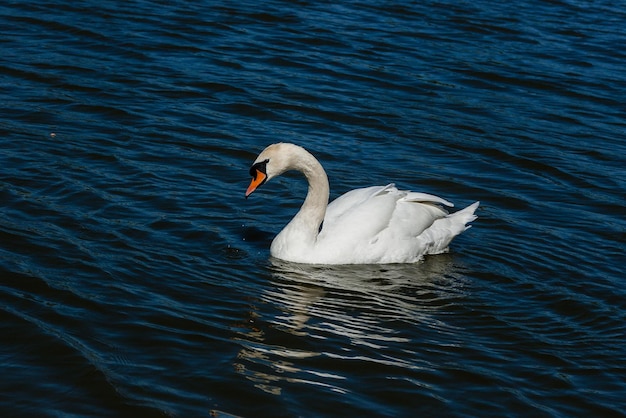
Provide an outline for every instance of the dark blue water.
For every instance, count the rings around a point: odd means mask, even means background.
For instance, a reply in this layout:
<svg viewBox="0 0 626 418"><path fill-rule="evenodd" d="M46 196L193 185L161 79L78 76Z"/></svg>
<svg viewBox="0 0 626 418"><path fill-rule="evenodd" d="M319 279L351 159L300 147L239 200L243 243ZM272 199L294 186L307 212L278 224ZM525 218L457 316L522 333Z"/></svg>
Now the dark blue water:
<svg viewBox="0 0 626 418"><path fill-rule="evenodd" d="M0 132L3 141L0 156L0 383L0 415L8 417L47 416L178 416L313 417L322 416L579 417L626 416L626 281L624 277L626 230L626 72L626 12L621 2L527 1L514 2L260 2L3 2L0 6ZM473 227L454 241L450 252L414 265L307 267L269 259L269 242L297 211L307 187L299 176L280 177L245 201L249 165L264 146L277 141L295 142L311 150L327 169L333 197L353 188L395 182L399 187L437 194L463 207L476 200L483 202Z"/></svg>

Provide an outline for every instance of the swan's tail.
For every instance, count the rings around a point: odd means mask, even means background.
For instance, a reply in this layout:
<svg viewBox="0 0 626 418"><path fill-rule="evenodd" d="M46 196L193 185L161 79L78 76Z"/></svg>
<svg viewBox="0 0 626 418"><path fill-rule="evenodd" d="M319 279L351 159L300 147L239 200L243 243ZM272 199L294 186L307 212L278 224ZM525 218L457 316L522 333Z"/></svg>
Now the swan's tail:
<svg viewBox="0 0 626 418"><path fill-rule="evenodd" d="M478 217L474 214L480 203L478 201L465 208L435 221L429 228L419 236L425 240L424 244L428 249L425 254L439 254L447 251L449 245L453 238L471 227L470 223Z"/></svg>
<svg viewBox="0 0 626 418"><path fill-rule="evenodd" d="M468 224L478 218L475 214L476 209L479 207L480 202L478 201L474 203L459 211L447 216L448 219L454 219L454 222L458 224L463 226L462 230L458 232L460 233L472 227Z"/></svg>

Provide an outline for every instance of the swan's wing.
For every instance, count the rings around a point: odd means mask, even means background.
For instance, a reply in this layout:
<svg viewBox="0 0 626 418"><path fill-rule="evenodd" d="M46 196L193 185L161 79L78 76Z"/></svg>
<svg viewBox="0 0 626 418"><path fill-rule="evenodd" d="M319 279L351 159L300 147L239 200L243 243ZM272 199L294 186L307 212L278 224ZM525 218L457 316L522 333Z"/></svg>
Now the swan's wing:
<svg viewBox="0 0 626 418"><path fill-rule="evenodd" d="M440 197L433 195L425 193L417 192L407 192L407 195L402 199L405 201L415 202L432 203L437 203L446 206L450 207L454 207L454 204Z"/></svg>
<svg viewBox="0 0 626 418"><path fill-rule="evenodd" d="M418 192L400 191L392 184L386 186L379 186L353 190L338 198L328 206L323 227L317 238L314 258L321 263L335 262L338 260L342 263L403 262L416 261L425 254L442 252L453 237L466 228L466 224L474 219L473 212L478 204L450 216L443 206L453 206L450 202L437 196Z"/></svg>
<svg viewBox="0 0 626 418"><path fill-rule="evenodd" d="M345 214L348 213L366 202L375 196L397 191L393 183L385 186L374 186L366 188L354 189L338 197L328 205L325 218L325 222L340 218Z"/></svg>
<svg viewBox="0 0 626 418"><path fill-rule="evenodd" d="M428 203L435 203L450 207L454 206L452 203L440 197L426 193L407 191L400 191L396 188L394 182L385 186L374 186L366 188L354 189L340 196L328 205L324 221L327 226L333 223L339 219L368 204L374 197L386 196L389 200L409 202Z"/></svg>
<svg viewBox="0 0 626 418"><path fill-rule="evenodd" d="M368 240L387 226L395 208L397 200L402 196L392 184L387 186L377 186L352 190L339 197L328 206L319 238L330 240L334 242L345 241L359 242Z"/></svg>
<svg viewBox="0 0 626 418"><path fill-rule="evenodd" d="M451 206L451 203L439 197L423 193L400 191L392 184L384 186L377 186L351 191L339 197L328 206L322 230L319 237L329 242L370 242L378 239L381 233L394 239L401 239L414 238L420 234L436 220L443 217L448 213L437 205L440 204Z"/></svg>

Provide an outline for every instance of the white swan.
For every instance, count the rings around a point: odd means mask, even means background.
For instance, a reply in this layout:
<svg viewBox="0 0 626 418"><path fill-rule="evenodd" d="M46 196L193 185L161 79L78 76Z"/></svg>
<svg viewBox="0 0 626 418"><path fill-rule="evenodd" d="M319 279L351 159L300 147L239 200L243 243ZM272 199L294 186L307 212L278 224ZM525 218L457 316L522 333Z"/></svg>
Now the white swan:
<svg viewBox="0 0 626 418"><path fill-rule="evenodd" d="M289 170L297 170L304 174L309 184L308 193L300 210L283 230L273 240L270 250L272 256L287 261L312 264L355 264L410 263L418 261L425 255L445 252L452 239L468 228L467 224L477 218L474 213L480 202L474 203L466 208L450 215L441 205L449 206L453 204L437 196L416 192L398 190L393 184L357 189L347 192L329 204L329 185L327 175L318 160L302 147L287 143L278 143L269 146L260 153L249 171L253 178L245 194L246 198L265 182Z"/></svg>

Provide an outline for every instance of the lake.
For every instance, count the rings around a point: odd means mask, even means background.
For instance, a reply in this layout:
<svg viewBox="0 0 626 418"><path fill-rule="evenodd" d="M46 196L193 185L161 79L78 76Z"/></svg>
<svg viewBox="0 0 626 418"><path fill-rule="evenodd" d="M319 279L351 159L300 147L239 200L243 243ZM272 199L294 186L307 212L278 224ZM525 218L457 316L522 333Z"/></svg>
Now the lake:
<svg viewBox="0 0 626 418"><path fill-rule="evenodd" d="M625 8L616 2L544 1L308 2L159 2L152 0L121 2L22 2L9 0L0 5L0 84L2 151L0 155L0 320L1 415L7 417L167 416L266 417L374 416L379 417L626 417L626 256L626 103ZM306 182L298 174L278 177L244 200L251 164L266 145L282 141L303 145L319 159L329 175L332 199L354 188L394 183L400 188L435 194L455 203L455 210L481 200L473 227L454 240L449 251L414 264L315 266L288 263L269 257L270 242L295 213L306 195Z"/></svg>

